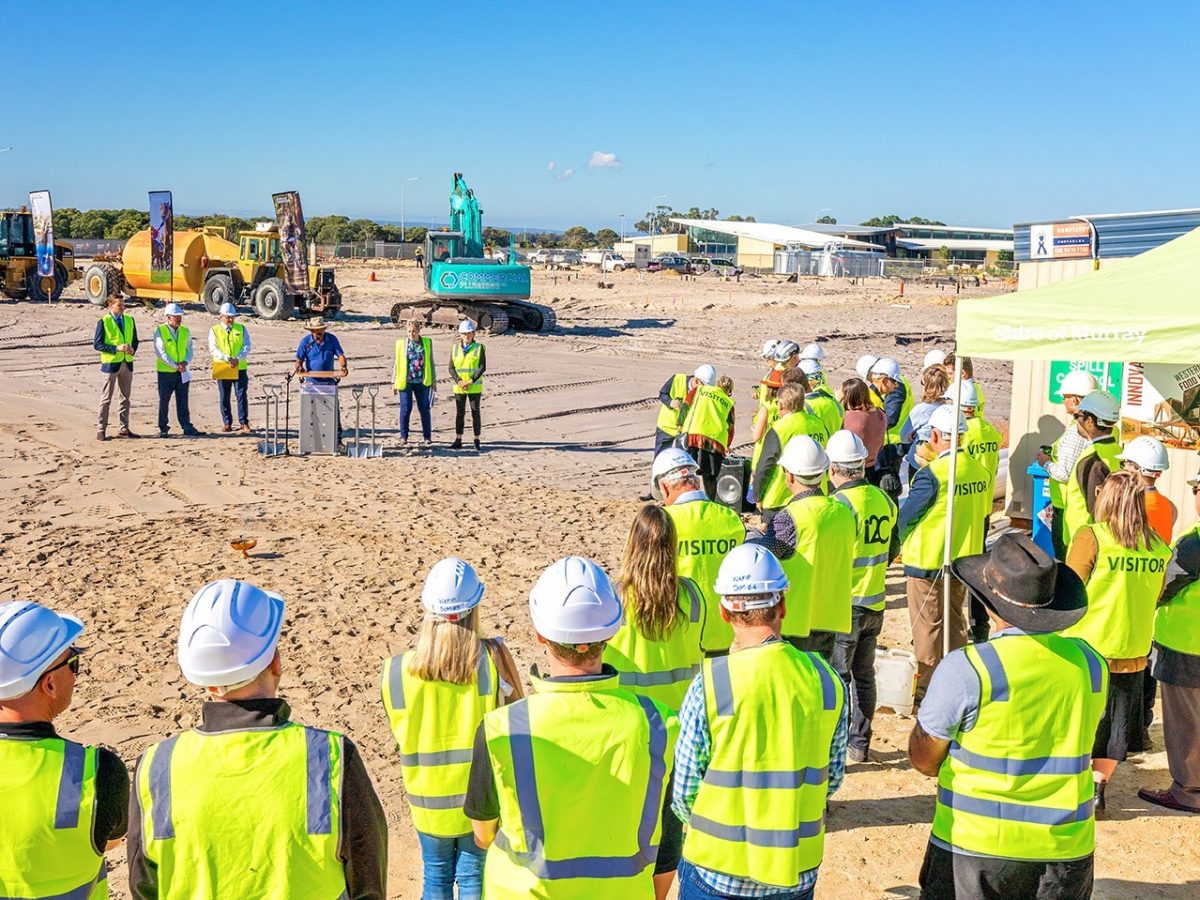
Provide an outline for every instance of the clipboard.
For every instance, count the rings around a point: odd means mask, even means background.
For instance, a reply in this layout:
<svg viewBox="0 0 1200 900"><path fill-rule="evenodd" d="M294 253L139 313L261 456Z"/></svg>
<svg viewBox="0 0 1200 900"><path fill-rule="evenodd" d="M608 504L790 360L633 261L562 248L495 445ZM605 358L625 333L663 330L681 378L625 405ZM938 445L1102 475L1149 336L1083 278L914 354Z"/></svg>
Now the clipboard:
<svg viewBox="0 0 1200 900"><path fill-rule="evenodd" d="M215 380L237 380L239 376L239 371L237 363L229 363L222 361L214 360L212 364L211 373L211 377Z"/></svg>

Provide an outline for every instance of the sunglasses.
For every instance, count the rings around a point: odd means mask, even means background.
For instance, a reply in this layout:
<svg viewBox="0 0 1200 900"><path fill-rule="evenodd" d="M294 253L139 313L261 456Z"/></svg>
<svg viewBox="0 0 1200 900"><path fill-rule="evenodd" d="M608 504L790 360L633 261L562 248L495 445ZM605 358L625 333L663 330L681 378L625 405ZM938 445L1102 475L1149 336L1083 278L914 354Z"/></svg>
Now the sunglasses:
<svg viewBox="0 0 1200 900"><path fill-rule="evenodd" d="M78 676L81 670L81 659L82 651L72 646L69 650L70 655L62 662L46 670L43 674L44 676L64 667L69 668L73 675Z"/></svg>

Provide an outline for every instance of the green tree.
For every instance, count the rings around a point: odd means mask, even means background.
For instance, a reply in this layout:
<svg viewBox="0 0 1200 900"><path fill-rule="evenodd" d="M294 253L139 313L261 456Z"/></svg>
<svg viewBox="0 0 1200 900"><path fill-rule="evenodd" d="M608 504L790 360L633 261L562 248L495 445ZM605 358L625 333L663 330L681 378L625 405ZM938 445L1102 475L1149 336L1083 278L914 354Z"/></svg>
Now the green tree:
<svg viewBox="0 0 1200 900"><path fill-rule="evenodd" d="M149 211L121 210L118 218L105 230L104 237L110 239L127 240L138 232L149 227Z"/></svg>
<svg viewBox="0 0 1200 900"><path fill-rule="evenodd" d="M404 234L406 241L419 243L424 241L428 230L426 227L420 226L406 227Z"/></svg>
<svg viewBox="0 0 1200 900"><path fill-rule="evenodd" d="M78 209L71 208L62 208L53 210L53 226L56 239L69 238L74 236L72 231L75 218L80 214Z"/></svg>
<svg viewBox="0 0 1200 900"><path fill-rule="evenodd" d="M581 249L585 247L594 245L595 241L595 235L583 226L574 226L565 230L563 234L563 243L568 247L575 249Z"/></svg>
<svg viewBox="0 0 1200 900"><path fill-rule="evenodd" d="M818 224L837 224L837 219L829 215L825 215L816 220Z"/></svg>
<svg viewBox="0 0 1200 900"><path fill-rule="evenodd" d="M107 230L116 220L115 215L110 215L111 211L105 210L88 210L82 212L74 218L72 223L73 237L77 238L96 239L103 238Z"/></svg>
<svg viewBox="0 0 1200 900"><path fill-rule="evenodd" d="M620 240L619 234L611 228L601 228L596 231L594 237L598 245L602 247L611 247Z"/></svg>
<svg viewBox="0 0 1200 900"><path fill-rule="evenodd" d="M883 216L877 216L860 223L860 225L870 227L889 228L899 223L905 223L931 225L943 225L947 224L939 220L927 219L918 216L908 217L904 217L894 214Z"/></svg>
<svg viewBox="0 0 1200 900"><path fill-rule="evenodd" d="M483 241L485 245L495 247L506 247L510 245L512 240L512 236L510 231L496 228L486 225L483 229Z"/></svg>
<svg viewBox="0 0 1200 900"><path fill-rule="evenodd" d="M350 221L348 225L351 235L350 240L359 242L382 240L383 231L381 227L373 221L366 219L356 219Z"/></svg>
<svg viewBox="0 0 1200 900"><path fill-rule="evenodd" d="M938 249L937 254L940 261L949 262L952 258L952 252L949 247L943 245Z"/></svg>
<svg viewBox="0 0 1200 900"><path fill-rule="evenodd" d="M996 256L996 262L1009 262L1013 261L1013 251L1009 250L998 250Z"/></svg>

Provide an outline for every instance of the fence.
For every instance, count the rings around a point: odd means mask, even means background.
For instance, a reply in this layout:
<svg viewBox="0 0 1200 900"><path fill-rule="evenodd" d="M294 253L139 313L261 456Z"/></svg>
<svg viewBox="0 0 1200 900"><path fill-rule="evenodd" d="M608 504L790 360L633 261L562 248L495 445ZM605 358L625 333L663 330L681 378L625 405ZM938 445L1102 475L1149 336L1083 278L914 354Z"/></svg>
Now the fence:
<svg viewBox="0 0 1200 900"><path fill-rule="evenodd" d="M367 241L365 242L346 242L322 244L317 245L318 255L325 258L358 259L414 259L415 250L423 245L415 242L391 243L380 241Z"/></svg>
<svg viewBox="0 0 1200 900"><path fill-rule="evenodd" d="M89 258L104 254L120 254L126 242L122 240L110 239L76 239L66 238L61 241L70 245L73 253L76 257Z"/></svg>
<svg viewBox="0 0 1200 900"><path fill-rule="evenodd" d="M941 259L918 259L899 258L884 260L882 273L885 277L912 280L919 280L923 278L941 278L985 276L995 278L1010 278L1016 276L1016 264L1012 261L998 261L989 265L979 260Z"/></svg>

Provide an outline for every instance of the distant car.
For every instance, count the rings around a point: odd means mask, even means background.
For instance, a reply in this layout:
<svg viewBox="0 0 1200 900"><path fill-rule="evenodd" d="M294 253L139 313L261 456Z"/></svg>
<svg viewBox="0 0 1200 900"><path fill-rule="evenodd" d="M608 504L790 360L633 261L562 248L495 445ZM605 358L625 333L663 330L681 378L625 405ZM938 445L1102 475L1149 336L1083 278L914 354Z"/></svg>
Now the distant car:
<svg viewBox="0 0 1200 900"><path fill-rule="evenodd" d="M551 263L552 250L545 248L539 248L531 253L528 258L530 263L537 265L545 265Z"/></svg>
<svg viewBox="0 0 1200 900"><path fill-rule="evenodd" d="M649 267L652 271L669 270L673 270L682 273L686 273L690 272L690 264L688 259L682 255L674 254L662 254L650 263Z"/></svg>
<svg viewBox="0 0 1200 900"><path fill-rule="evenodd" d="M730 260L716 257L700 257L691 259L691 271L698 274L711 273L723 276L735 277L743 273L743 269Z"/></svg>
<svg viewBox="0 0 1200 900"><path fill-rule="evenodd" d="M571 250L556 250L551 254L550 259L551 265L557 267L576 266L582 264L582 256L579 251Z"/></svg>

